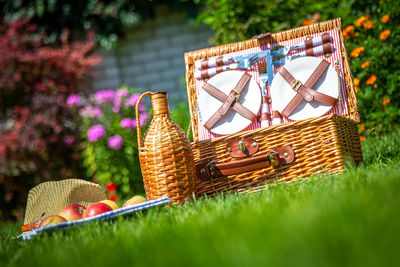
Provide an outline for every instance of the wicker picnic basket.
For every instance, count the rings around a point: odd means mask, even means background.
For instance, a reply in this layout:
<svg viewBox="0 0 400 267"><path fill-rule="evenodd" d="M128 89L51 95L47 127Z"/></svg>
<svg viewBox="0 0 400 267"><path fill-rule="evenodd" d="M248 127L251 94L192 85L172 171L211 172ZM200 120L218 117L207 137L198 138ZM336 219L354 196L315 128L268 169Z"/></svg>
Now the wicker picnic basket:
<svg viewBox="0 0 400 267"><path fill-rule="evenodd" d="M357 125L359 121L359 115L356 97L346 51L341 30L341 19L336 19L269 35L264 38L254 39L185 53L186 76L187 88L194 142L192 144L196 172L195 189L199 195L212 195L227 191L244 191L257 189L276 181L282 182L305 178L315 174L328 173L337 173L343 171L347 160L357 163L362 161L362 154ZM342 116L333 114L321 117L286 123L237 133L230 135L207 140L199 141L197 110L197 98L194 73L195 69L195 61L277 42L326 31L339 28L339 33L346 91L347 97L348 115ZM242 143L248 142L258 149L253 155L243 158L232 158L226 147L233 143Z"/></svg>

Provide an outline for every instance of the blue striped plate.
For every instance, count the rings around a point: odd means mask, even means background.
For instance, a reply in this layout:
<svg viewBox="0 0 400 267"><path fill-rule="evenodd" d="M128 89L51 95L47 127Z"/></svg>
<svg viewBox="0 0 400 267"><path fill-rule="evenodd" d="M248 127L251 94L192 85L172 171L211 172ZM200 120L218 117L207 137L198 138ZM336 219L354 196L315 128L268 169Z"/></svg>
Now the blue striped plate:
<svg viewBox="0 0 400 267"><path fill-rule="evenodd" d="M34 236L43 232L50 232L56 229L65 229L70 228L76 226L80 226L89 223L93 221L98 221L107 220L118 216L130 214L140 210L145 210L154 207L166 204L171 200L167 197L162 197L157 199L156 199L142 203L132 206L121 208L104 213L95 216L74 221L66 222L53 225L50 225L34 229L28 232L23 233L18 237L24 240L29 240Z"/></svg>

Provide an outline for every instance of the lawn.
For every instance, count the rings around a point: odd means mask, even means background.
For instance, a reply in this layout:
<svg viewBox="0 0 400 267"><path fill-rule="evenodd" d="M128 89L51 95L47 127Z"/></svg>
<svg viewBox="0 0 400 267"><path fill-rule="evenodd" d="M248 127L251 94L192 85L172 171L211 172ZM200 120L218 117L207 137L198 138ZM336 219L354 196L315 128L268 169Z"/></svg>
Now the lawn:
<svg viewBox="0 0 400 267"><path fill-rule="evenodd" d="M400 238L400 144L399 131L381 137L371 138L363 143L364 166L350 166L341 175L316 177L304 181L270 187L260 192L247 195L232 194L211 199L202 199L188 205L169 208L159 208L128 218L121 218L112 222L99 222L82 227L40 236L28 241L13 239L19 233L20 223L2 225L0 231L0 266L41 266L45 265L66 266L114 266L122 265L153 266L158 265L181 266L281 266L335 266L339 265L376 266L394 266L399 264Z"/></svg>

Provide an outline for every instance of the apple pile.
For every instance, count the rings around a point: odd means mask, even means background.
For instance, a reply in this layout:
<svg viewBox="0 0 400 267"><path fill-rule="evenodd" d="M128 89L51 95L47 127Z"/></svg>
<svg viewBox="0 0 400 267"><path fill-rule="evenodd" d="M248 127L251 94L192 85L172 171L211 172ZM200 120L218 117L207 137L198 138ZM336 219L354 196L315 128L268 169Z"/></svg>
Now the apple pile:
<svg viewBox="0 0 400 267"><path fill-rule="evenodd" d="M45 218L41 220L40 227L48 225L56 224L69 221L74 221L79 219L92 217L106 212L114 210L120 208L114 201L110 200L103 200L90 205L87 209L85 206L77 204L73 204L66 207L57 215L52 215ZM128 200L124 203L122 207L127 207L142 203L146 201L145 197L137 195Z"/></svg>

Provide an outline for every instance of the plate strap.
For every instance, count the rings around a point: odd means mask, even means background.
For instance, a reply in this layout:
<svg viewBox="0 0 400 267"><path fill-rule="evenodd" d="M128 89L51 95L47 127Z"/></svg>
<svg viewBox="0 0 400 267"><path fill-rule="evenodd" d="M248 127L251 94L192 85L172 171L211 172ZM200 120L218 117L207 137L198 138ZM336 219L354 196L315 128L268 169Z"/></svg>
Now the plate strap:
<svg viewBox="0 0 400 267"><path fill-rule="evenodd" d="M280 74L289 84L297 93L294 97L283 110L281 113L282 116L287 118L301 101L303 99L309 102L313 100L332 106L336 104L337 100L338 99L312 89L325 71L328 68L329 64L327 61L323 60L321 62L311 75L304 85L299 81L285 68L281 67L279 71Z"/></svg>
<svg viewBox="0 0 400 267"><path fill-rule="evenodd" d="M221 91L217 88L208 83L207 82L202 88L211 95L223 102L222 106L210 117L204 125L205 128L209 130L212 128L231 107L237 112L241 115L248 119L252 121L257 118L256 114L249 110L237 101L240 97L240 93L249 81L251 76L245 72L233 90L227 95Z"/></svg>

